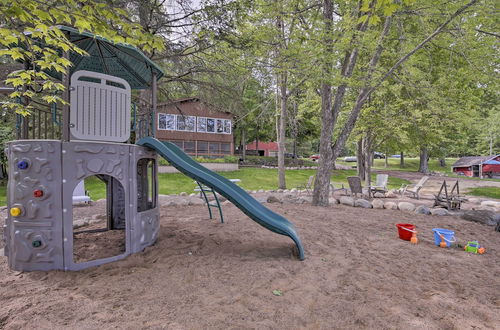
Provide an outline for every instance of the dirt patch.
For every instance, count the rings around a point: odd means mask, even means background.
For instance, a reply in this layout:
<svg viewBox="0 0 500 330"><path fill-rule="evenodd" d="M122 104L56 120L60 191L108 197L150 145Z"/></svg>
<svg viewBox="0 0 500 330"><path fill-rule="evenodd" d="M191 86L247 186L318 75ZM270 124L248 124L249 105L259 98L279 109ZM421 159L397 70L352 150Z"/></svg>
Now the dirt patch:
<svg viewBox="0 0 500 330"><path fill-rule="evenodd" d="M252 221L232 205L224 206L225 223L221 224L217 219L208 220L206 206L163 207L159 241L142 252L117 262L77 272L43 272L21 273L9 270L6 258L0 258L0 324L6 329L29 328L121 328L126 329L147 328L190 329L251 328L266 329L299 328L327 329L336 328L414 328L441 329L496 328L500 322L500 257L500 236L489 227L452 217L426 216L388 210L368 210L338 205L326 208L288 204L270 204L270 208L288 218L295 224L305 246L306 261L297 261L294 244L289 238L272 233ZM432 239L432 230L435 226L454 230L460 243L476 239L488 250L485 255L469 254L459 248L443 249L435 246ZM418 227L420 243L415 246L398 238L395 223L413 223ZM273 295L273 290L282 290L282 296Z"/></svg>

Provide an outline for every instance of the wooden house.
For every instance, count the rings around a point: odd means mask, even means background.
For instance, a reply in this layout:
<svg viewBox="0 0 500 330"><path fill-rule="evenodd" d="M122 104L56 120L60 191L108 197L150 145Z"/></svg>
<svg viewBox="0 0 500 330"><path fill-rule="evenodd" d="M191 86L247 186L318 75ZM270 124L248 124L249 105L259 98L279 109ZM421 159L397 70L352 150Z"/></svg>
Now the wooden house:
<svg viewBox="0 0 500 330"><path fill-rule="evenodd" d="M159 140L168 141L174 143L190 155L198 157L215 158L221 158L227 155L233 155L233 134L232 130L233 120L233 116L231 113L218 111L206 103L197 98L192 97L190 98L185 98L166 103L158 104L156 117L156 136Z"/></svg>

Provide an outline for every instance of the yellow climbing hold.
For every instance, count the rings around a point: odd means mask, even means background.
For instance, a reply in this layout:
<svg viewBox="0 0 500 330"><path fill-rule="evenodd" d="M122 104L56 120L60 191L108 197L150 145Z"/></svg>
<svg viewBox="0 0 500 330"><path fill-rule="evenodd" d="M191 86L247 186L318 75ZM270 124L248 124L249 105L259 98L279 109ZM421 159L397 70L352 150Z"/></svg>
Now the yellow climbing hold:
<svg viewBox="0 0 500 330"><path fill-rule="evenodd" d="M21 216L22 210L18 207L14 207L10 209L10 214L15 217L19 216L20 214Z"/></svg>

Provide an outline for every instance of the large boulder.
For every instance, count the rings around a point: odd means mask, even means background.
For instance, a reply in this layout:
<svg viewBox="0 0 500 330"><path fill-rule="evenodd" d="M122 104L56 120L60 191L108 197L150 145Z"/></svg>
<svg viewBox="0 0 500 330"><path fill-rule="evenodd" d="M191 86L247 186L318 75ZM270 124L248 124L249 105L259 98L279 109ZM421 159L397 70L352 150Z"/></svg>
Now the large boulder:
<svg viewBox="0 0 500 330"><path fill-rule="evenodd" d="M494 201L483 201L482 203L481 201L481 206L491 207L495 208L500 209L500 202Z"/></svg>
<svg viewBox="0 0 500 330"><path fill-rule="evenodd" d="M384 201L379 199L374 199L371 204L374 209L383 209L384 207Z"/></svg>
<svg viewBox="0 0 500 330"><path fill-rule="evenodd" d="M339 202L340 200L340 204L351 206L354 206L354 199L352 197L346 196L341 196Z"/></svg>
<svg viewBox="0 0 500 330"><path fill-rule="evenodd" d="M75 229L83 227L88 225L89 224L89 220L87 219L78 219L80 220L75 220L73 223L73 228Z"/></svg>
<svg viewBox="0 0 500 330"><path fill-rule="evenodd" d="M482 224L496 226L494 225L500 224L500 213L495 212L488 210L468 210L470 211L465 211L461 218L467 220L477 222Z"/></svg>
<svg viewBox="0 0 500 330"><path fill-rule="evenodd" d="M356 199L354 205L354 206L364 208L372 208L372 204L368 201L364 199Z"/></svg>
<svg viewBox="0 0 500 330"><path fill-rule="evenodd" d="M376 198L384 198L387 196L383 193L381 192L378 192L374 193L373 197Z"/></svg>
<svg viewBox="0 0 500 330"><path fill-rule="evenodd" d="M281 201L278 197L274 195L271 195L267 197L267 203L281 203Z"/></svg>
<svg viewBox="0 0 500 330"><path fill-rule="evenodd" d="M420 214L428 215L431 214L429 207L428 207L424 205L422 205L418 206L415 210L415 213Z"/></svg>
<svg viewBox="0 0 500 330"><path fill-rule="evenodd" d="M185 197L189 195L185 192L181 192L179 195Z"/></svg>
<svg viewBox="0 0 500 330"><path fill-rule="evenodd" d="M430 210L431 214L437 216L445 216L450 215L450 213L447 209L441 208L433 208L431 209Z"/></svg>
<svg viewBox="0 0 500 330"><path fill-rule="evenodd" d="M339 204L339 200L338 200L335 198L329 198L329 204L333 205L338 204Z"/></svg>
<svg viewBox="0 0 500 330"><path fill-rule="evenodd" d="M398 205L394 202L385 202L384 204L384 208L387 209L397 210L398 209Z"/></svg>
<svg viewBox="0 0 500 330"><path fill-rule="evenodd" d="M481 199L477 198L468 198L467 201L472 204L479 204L481 203Z"/></svg>
<svg viewBox="0 0 500 330"><path fill-rule="evenodd" d="M388 198L396 198L399 196L397 195L395 190L391 190L389 191L386 193L385 192L385 197Z"/></svg>
<svg viewBox="0 0 500 330"><path fill-rule="evenodd" d="M312 202L312 197L306 196L302 196L304 197L300 197L295 199L295 203L302 204L311 204Z"/></svg>
<svg viewBox="0 0 500 330"><path fill-rule="evenodd" d="M407 202L399 202L398 204L398 208L399 210L411 212L415 210L415 205L413 203Z"/></svg>

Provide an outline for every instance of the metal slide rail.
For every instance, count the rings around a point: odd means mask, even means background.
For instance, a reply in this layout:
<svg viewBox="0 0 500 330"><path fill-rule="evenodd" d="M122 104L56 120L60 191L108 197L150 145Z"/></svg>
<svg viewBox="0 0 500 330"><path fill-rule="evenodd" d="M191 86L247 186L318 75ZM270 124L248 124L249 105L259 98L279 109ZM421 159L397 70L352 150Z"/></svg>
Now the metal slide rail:
<svg viewBox="0 0 500 330"><path fill-rule="evenodd" d="M213 188L204 185L198 181L195 182L199 185L200 192L203 196L207 205L208 210L210 219L213 219L213 217L211 209L213 207L218 209L219 211L221 223L224 223L223 214L219 199L216 193ZM217 203L214 204L210 203L210 202L206 194L206 192L210 192L213 194L215 202Z"/></svg>

